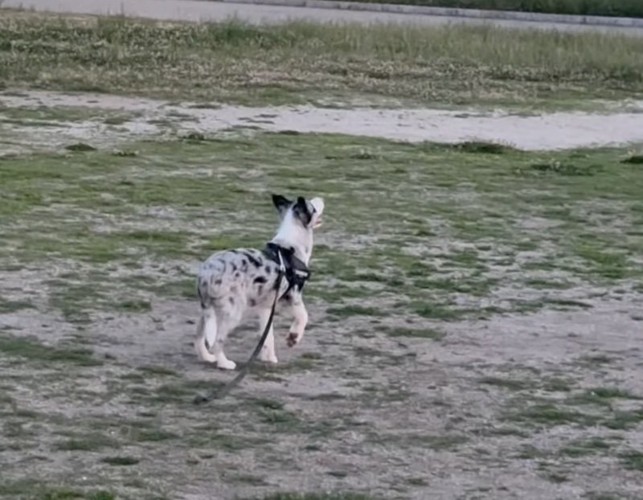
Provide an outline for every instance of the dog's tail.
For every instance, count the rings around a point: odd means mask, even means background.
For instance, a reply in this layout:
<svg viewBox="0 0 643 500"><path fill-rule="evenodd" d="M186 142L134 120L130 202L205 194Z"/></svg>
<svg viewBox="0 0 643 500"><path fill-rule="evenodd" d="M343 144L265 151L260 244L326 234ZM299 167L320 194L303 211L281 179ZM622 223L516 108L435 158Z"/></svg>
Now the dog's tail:
<svg viewBox="0 0 643 500"><path fill-rule="evenodd" d="M214 307L202 305L201 317L199 320L197 327L197 333L194 345L198 356L201 360L213 363L216 362L216 356L212 353L210 351L216 340L217 334L217 320Z"/></svg>

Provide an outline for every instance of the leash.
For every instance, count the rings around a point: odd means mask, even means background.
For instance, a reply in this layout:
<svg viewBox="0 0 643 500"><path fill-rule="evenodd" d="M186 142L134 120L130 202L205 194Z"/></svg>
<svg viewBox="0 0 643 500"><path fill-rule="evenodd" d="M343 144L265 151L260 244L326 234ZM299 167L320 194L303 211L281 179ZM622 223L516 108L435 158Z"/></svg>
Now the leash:
<svg viewBox="0 0 643 500"><path fill-rule="evenodd" d="M243 380L249 371L250 366L256 359L264 345L266 339L272 326L276 307L280 294L281 285L286 272L282 256L278 251L279 263L280 265L277 278L275 296L268 321L264 330L254 351L246 363L234 379L229 382L219 391L215 389L210 391L207 395L196 395L193 401L195 405L205 404L215 399L220 399L227 395L231 390Z"/></svg>

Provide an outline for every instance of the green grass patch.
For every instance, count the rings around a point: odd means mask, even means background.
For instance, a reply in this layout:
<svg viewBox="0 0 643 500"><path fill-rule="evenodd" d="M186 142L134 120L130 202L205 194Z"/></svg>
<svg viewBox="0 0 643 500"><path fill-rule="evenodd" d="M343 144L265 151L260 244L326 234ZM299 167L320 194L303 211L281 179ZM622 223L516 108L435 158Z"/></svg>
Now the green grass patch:
<svg viewBox="0 0 643 500"><path fill-rule="evenodd" d="M30 338L22 338L0 333L0 353L4 356L13 358L15 357L38 363L67 365L84 367L101 366L103 362L95 358L92 351L88 349L61 345L57 346L46 346Z"/></svg>
<svg viewBox="0 0 643 500"><path fill-rule="evenodd" d="M393 337L400 337L415 338L435 340L442 340L446 335L444 332L436 329L426 328L409 328L398 327L394 328L390 328L386 330L386 335Z"/></svg>
<svg viewBox="0 0 643 500"><path fill-rule="evenodd" d="M384 314L382 309L372 307L355 305L348 305L341 307L332 307L326 310L327 314L340 318L358 316L380 316Z"/></svg>
<svg viewBox="0 0 643 500"><path fill-rule="evenodd" d="M624 467L631 470L639 471L643 472L643 452L634 450L629 450L631 451L624 452L619 455L620 460Z"/></svg>
<svg viewBox="0 0 643 500"><path fill-rule="evenodd" d="M28 480L19 480L17 481L0 481L0 496L8 498L24 498L42 500L66 500L71 499L94 500L117 500L117 494L104 490L85 490L78 488L71 488L58 486L48 485L38 481Z"/></svg>
<svg viewBox="0 0 643 500"><path fill-rule="evenodd" d="M571 442L559 450L559 454L575 458L591 455L607 453L613 445L605 439L596 437L594 438L583 440L576 440Z"/></svg>
<svg viewBox="0 0 643 500"><path fill-rule="evenodd" d="M599 416L579 411L562 406L549 403L534 404L516 412L509 417L512 420L532 425L552 427L562 425L575 425L585 427L594 425L600 420Z"/></svg>
<svg viewBox="0 0 643 500"><path fill-rule="evenodd" d="M110 457L105 457L101 459L101 462L114 466L130 466L135 465L139 463L139 459L133 457L125 456L112 456Z"/></svg>
<svg viewBox="0 0 643 500"><path fill-rule="evenodd" d="M274 493L266 496L249 498L246 500L377 500L379 497L357 493L344 493L340 492L334 493L289 493L285 492L283 493Z"/></svg>
<svg viewBox="0 0 643 500"><path fill-rule="evenodd" d="M117 440L103 434L95 433L91 433L89 434L79 435L60 442L55 445L55 449L66 451L99 451L106 448L119 448L121 443Z"/></svg>
<svg viewBox="0 0 643 500"><path fill-rule="evenodd" d="M0 297L0 314L4 314L11 313L26 309L34 309L35 307L31 302L23 300L13 300Z"/></svg>
<svg viewBox="0 0 643 500"><path fill-rule="evenodd" d="M375 324L393 312L438 321L487 318L495 314L523 314L547 308L591 308L590 302L557 298L549 292L540 300L484 304L498 287L515 286L513 277L500 271L511 267L529 233L513 222L535 217L565 223L546 232L547 245L555 248L556 257L524 264L524 282L542 291L556 290L561 269L576 283L603 281L612 283L642 276L636 259L643 257L637 236L626 229L616 241L603 235L610 227L610 219L593 221L571 216L598 199L618 204L620 220L634 228L643 189L643 171L623 166L621 149L551 153L546 156L562 161L571 157L580 166L599 163L604 167L592 177L516 175L516 169L529 166L542 155L505 149L501 154L466 152L451 146L411 144L334 135L258 134L250 139L232 135L211 140L184 140L134 144L138 156L116 157L109 152L91 151L65 156L39 154L6 158L0 171L0 212L9 223L1 228L0 262L10 262L13 268L51 269L52 262L75 262L69 271L46 279L50 305L61 312L66 320L84 327L94 321L96 312L136 314L148 313L158 298L195 301L194 265L214 251L241 246L260 247L274 234L278 220L268 197L271 191L326 196L328 222L321 230L311 263L314 274L306 293L314 302L322 305L331 319L368 318ZM390 335L438 338L440 333L408 326ZM444 243L445 239L455 244L425 257L412 254ZM5 311L21 311L28 303L6 299L1 303ZM368 161L355 161L354 156L364 151L374 152ZM156 211L172 215L157 223ZM374 229L365 243L362 238L369 227ZM162 391L157 397L179 397ZM418 227L431 230L418 237Z"/></svg>
<svg viewBox="0 0 643 500"><path fill-rule="evenodd" d="M608 406L610 406L615 399L638 400L643 399L641 397L621 389L613 387L597 387L599 388L588 389L581 393L573 395L567 400L569 404L574 404L578 405L589 404Z"/></svg>
<svg viewBox="0 0 643 500"><path fill-rule="evenodd" d="M530 389L534 387L534 382L526 380L520 379L516 379L504 378L492 376L487 376L479 379L478 382L483 385L495 386L513 391L520 391Z"/></svg>

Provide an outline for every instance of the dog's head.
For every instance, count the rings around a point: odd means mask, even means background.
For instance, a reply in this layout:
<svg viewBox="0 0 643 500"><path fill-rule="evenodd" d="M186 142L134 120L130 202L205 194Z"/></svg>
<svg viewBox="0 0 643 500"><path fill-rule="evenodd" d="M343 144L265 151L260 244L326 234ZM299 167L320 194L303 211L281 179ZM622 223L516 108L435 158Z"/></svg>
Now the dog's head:
<svg viewBox="0 0 643 500"><path fill-rule="evenodd" d="M287 213L291 212L294 220L301 224L304 228L312 230L321 226L322 222L322 215L324 208L324 202L322 198L318 197L307 200L303 197L299 196L296 201L292 201L281 195L272 194L272 200L274 205L278 211L281 219L283 220Z"/></svg>

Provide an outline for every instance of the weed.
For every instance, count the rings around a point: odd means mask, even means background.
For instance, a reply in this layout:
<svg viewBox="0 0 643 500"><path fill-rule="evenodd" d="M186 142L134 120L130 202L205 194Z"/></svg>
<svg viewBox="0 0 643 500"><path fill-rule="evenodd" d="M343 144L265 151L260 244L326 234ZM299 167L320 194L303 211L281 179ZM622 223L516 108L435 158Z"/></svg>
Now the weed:
<svg viewBox="0 0 643 500"><path fill-rule="evenodd" d="M502 378L490 376L479 378L479 383L486 385L490 385L505 388L514 391L519 391L528 389L532 388L534 384L532 382L524 380Z"/></svg>
<svg viewBox="0 0 643 500"><path fill-rule="evenodd" d="M110 457L105 457L101 459L102 462L113 466L129 466L138 464L140 462L137 458L126 456L114 456Z"/></svg>
<svg viewBox="0 0 643 500"><path fill-rule="evenodd" d="M90 433L92 434L77 435L67 440L59 442L56 446L57 449L67 451L98 451L107 448L118 448L120 445L119 441L105 435L96 433Z"/></svg>
<svg viewBox="0 0 643 500"><path fill-rule="evenodd" d="M643 472L643 452L633 450L629 450L631 451L624 452L619 455L621 462L627 469L639 471Z"/></svg>
<svg viewBox="0 0 643 500"><path fill-rule="evenodd" d="M586 440L577 440L570 443L559 450L559 454L571 457L579 457L607 452L611 448L611 444L604 439L600 438L593 438Z"/></svg>
<svg viewBox="0 0 643 500"><path fill-rule="evenodd" d="M643 155L632 155L627 158L623 160L622 159L622 163L639 165L637 164L643 164Z"/></svg>
<svg viewBox="0 0 643 500"><path fill-rule="evenodd" d="M83 152L94 151L97 149L85 143L77 143L70 145L66 146L66 149L73 152Z"/></svg>
<svg viewBox="0 0 643 500"><path fill-rule="evenodd" d="M338 492L336 493L275 493L259 498L256 497L252 500L377 500L377 497L356 493L342 493Z"/></svg>
<svg viewBox="0 0 643 500"><path fill-rule="evenodd" d="M582 393L571 396L567 401L570 404L575 404L579 405L586 404L590 404L610 406L613 399L618 399L638 400L642 398L627 391L613 387L597 387L599 388L588 389Z"/></svg>
<svg viewBox="0 0 643 500"><path fill-rule="evenodd" d="M575 424L584 427L595 425L601 418L590 414L584 413L547 403L543 403L530 406L511 415L509 419L534 425L554 426Z"/></svg>
<svg viewBox="0 0 643 500"><path fill-rule="evenodd" d="M407 328L398 327L394 328L390 328L386 330L386 335L393 337L401 337L418 338L434 340L441 340L447 335L443 332L435 329L427 328L423 329L417 328Z"/></svg>

